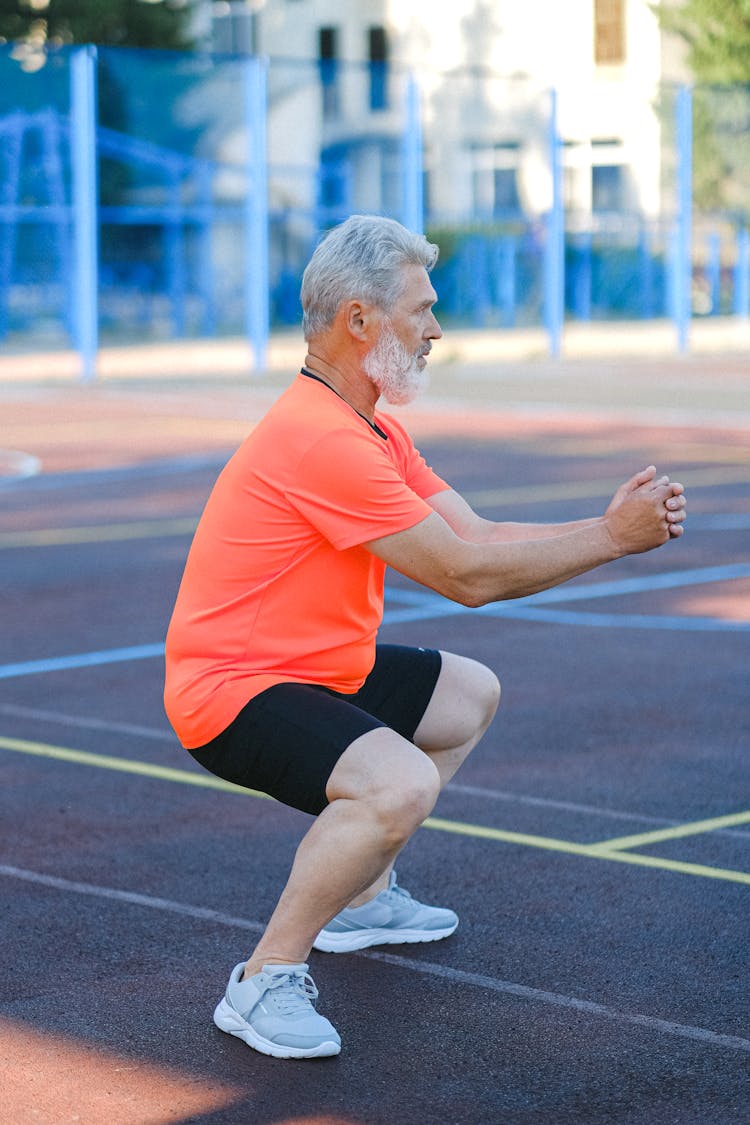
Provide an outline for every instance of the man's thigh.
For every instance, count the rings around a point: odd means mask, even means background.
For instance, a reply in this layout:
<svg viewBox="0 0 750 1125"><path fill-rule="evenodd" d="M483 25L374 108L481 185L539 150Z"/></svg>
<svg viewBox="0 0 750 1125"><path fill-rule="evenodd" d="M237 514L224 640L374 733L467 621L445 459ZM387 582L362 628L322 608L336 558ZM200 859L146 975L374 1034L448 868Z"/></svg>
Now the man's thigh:
<svg viewBox="0 0 750 1125"><path fill-rule="evenodd" d="M386 811L390 808L403 810L413 805L424 802L421 819L430 812L441 788L439 772L429 756L389 727L384 726L372 730L356 739L341 756L332 771L327 783L326 792L329 802L341 799L365 801Z"/></svg>
<svg viewBox="0 0 750 1125"><path fill-rule="evenodd" d="M430 701L413 737L415 744L426 752L447 750L466 745L474 745L488 727L497 709L500 696L500 685L494 673L484 665L472 659L441 651L441 670Z"/></svg>
<svg viewBox="0 0 750 1125"><path fill-rule="evenodd" d="M438 650L390 644L377 644L374 666L360 690L353 695L341 697L372 715L403 737L411 741L430 704L441 673L442 657Z"/></svg>
<svg viewBox="0 0 750 1125"><path fill-rule="evenodd" d="M223 733L207 745L189 752L210 772L241 786L269 794L285 804L317 816L328 803L327 784L336 765L347 749L365 735L381 730L393 733L393 739L375 739L373 746L408 746L429 704L442 664L438 651L379 645L375 665L360 691L350 696L316 685L285 683L273 686L252 699Z"/></svg>
<svg viewBox="0 0 750 1125"><path fill-rule="evenodd" d="M345 697L332 694L318 687L296 683L281 683L270 688L251 699L225 731L205 746L190 751L193 757L210 772L235 784L270 795L282 803L316 816L327 805L326 786L332 771L346 748L363 735L384 726L380 720L348 702Z"/></svg>

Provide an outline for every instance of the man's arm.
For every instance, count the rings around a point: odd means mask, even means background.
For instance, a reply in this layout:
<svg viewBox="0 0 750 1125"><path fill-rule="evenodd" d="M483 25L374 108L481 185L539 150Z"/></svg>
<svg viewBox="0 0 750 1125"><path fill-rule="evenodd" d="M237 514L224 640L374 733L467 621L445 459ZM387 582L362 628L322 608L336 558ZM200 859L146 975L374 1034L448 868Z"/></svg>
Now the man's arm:
<svg viewBox="0 0 750 1125"><path fill-rule="evenodd" d="M413 528L372 541L365 546L390 566L456 602L470 606L525 596L561 583L617 558L653 549L667 541L684 516L681 484L670 484L665 476L655 480L655 470L651 466L619 488L603 517L554 526L551 534L527 534L516 530L528 525L490 524L490 530L470 518L471 508L454 493L443 493L432 499L433 512ZM680 506L670 514L666 504L674 499Z"/></svg>
<svg viewBox="0 0 750 1125"><path fill-rule="evenodd" d="M499 522L489 520L479 516L459 493L451 490L441 492L428 499L428 503L446 522L457 535L469 542L478 543L487 543L518 542L527 540L548 538L586 527L598 522L597 518L554 524L524 523L507 521Z"/></svg>
<svg viewBox="0 0 750 1125"><path fill-rule="evenodd" d="M449 490L440 492L427 500L430 506L442 516L456 534L470 542L478 543L501 542L511 542L552 537L591 526L597 522L599 517L584 519L557 524L549 524L491 521L479 516L459 493ZM675 538L682 534L681 524L685 517L685 503L682 486L673 483L673 496L667 500L667 517L670 524L670 535ZM654 477L655 469L651 466L633 477L618 489L609 507L618 505L630 491Z"/></svg>

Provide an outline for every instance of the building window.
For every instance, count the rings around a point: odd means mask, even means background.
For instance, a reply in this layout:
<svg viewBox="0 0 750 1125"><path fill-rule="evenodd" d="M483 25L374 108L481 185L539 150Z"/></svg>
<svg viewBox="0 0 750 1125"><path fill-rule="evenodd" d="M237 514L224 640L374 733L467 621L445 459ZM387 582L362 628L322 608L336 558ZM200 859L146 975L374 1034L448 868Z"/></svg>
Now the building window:
<svg viewBox="0 0 750 1125"><path fill-rule="evenodd" d="M222 0L212 4L211 13L212 50L220 53L243 54L251 54L255 52L255 15L242 0Z"/></svg>
<svg viewBox="0 0 750 1125"><path fill-rule="evenodd" d="M620 64L624 62L626 55L625 32L625 0L594 0L594 55L596 64Z"/></svg>
<svg viewBox="0 0 750 1125"><path fill-rule="evenodd" d="M328 119L338 117L340 108L340 96L339 92L340 76L338 41L338 29L334 27L320 27L319 32L319 69L323 101L323 116Z"/></svg>
<svg viewBox="0 0 750 1125"><path fill-rule="evenodd" d="M517 167L519 146L517 142L501 142L491 146L477 145L470 146L470 156L472 175L473 211L487 217L499 218L520 212L520 202L517 180Z"/></svg>
<svg viewBox="0 0 750 1125"><path fill-rule="evenodd" d="M388 109L388 74L389 56L387 35L384 27L380 26L369 27L368 38L368 49L370 84L370 110L375 111Z"/></svg>
<svg viewBox="0 0 750 1125"><path fill-rule="evenodd" d="M592 170L592 210L599 213L604 212L620 211L624 209L625 201L625 181L623 165L593 165Z"/></svg>

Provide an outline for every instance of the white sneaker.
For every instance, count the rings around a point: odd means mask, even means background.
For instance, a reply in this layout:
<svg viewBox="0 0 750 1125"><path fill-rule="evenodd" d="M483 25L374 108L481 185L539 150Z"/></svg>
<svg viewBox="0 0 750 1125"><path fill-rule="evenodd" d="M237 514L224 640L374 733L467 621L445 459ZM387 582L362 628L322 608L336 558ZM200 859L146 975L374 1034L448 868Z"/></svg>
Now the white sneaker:
<svg viewBox="0 0 750 1125"><path fill-rule="evenodd" d="M452 935L458 925L458 916L449 909L434 907L417 902L408 892L397 885L395 872L391 872L389 887L360 907L344 909L332 919L318 935L313 944L316 950L328 952L349 952L375 945L430 942Z"/></svg>
<svg viewBox="0 0 750 1125"><path fill-rule="evenodd" d="M241 980L245 962L236 965L230 976L225 995L214 1010L214 1022L222 1030L243 1039L247 1044L262 1053L279 1058L307 1058L337 1055L342 1047L340 1037L329 1021L317 1013L313 1005L319 993L307 971L308 964L286 965L264 965L261 972L245 981Z"/></svg>

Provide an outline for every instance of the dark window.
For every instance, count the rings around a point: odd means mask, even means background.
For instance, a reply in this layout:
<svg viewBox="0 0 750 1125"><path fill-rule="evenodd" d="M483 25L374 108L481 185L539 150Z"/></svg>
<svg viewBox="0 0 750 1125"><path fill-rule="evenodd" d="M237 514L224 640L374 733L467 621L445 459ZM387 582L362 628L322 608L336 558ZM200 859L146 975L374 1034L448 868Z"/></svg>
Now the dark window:
<svg viewBox="0 0 750 1125"><path fill-rule="evenodd" d="M520 200L518 192L516 170L511 168L495 168L494 173L494 212L496 216L509 211L517 213L520 209Z"/></svg>
<svg viewBox="0 0 750 1125"><path fill-rule="evenodd" d="M368 38L368 52L370 76L370 109L375 111L388 109L388 66L389 62L388 43L386 31L382 26L369 27Z"/></svg>
<svg viewBox="0 0 750 1125"><path fill-rule="evenodd" d="M244 3L233 0L224 4L213 4L211 12L212 18L212 49L221 53L252 54L256 47L254 34L255 28L253 12Z"/></svg>
<svg viewBox="0 0 750 1125"><path fill-rule="evenodd" d="M592 208L595 212L623 210L624 202L624 177L622 165L594 165L592 169Z"/></svg>
<svg viewBox="0 0 750 1125"><path fill-rule="evenodd" d="M594 56L596 64L616 64L623 63L626 57L624 0L594 0Z"/></svg>
<svg viewBox="0 0 750 1125"><path fill-rule="evenodd" d="M338 29L334 27L320 27L319 32L319 67L323 101L323 115L328 118L337 116L339 112L339 82Z"/></svg>

